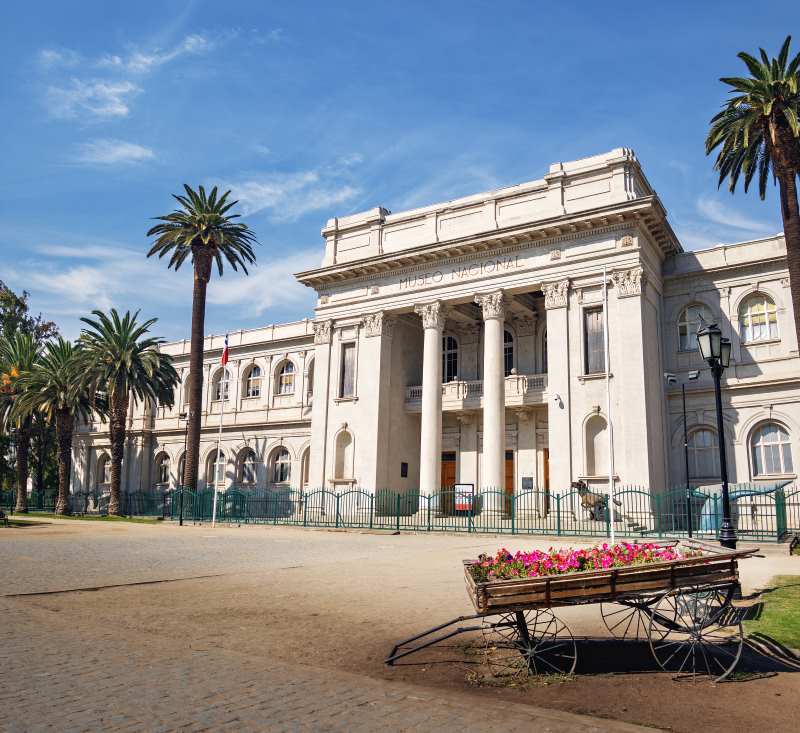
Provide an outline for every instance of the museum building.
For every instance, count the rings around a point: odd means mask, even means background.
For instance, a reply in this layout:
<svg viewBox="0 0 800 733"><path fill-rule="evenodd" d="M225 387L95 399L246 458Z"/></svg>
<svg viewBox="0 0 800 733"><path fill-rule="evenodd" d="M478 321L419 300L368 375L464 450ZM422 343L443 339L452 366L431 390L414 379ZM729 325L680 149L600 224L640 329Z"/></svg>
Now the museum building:
<svg viewBox="0 0 800 733"><path fill-rule="evenodd" d="M800 376L783 236L685 252L668 222L666 212L631 149L551 165L542 179L395 214L383 208L329 220L322 232L326 245L321 266L295 276L318 294L314 318L229 333L229 364L220 366L224 335L206 337L200 488L350 488L434 491L461 483L515 493L527 489L564 490L577 480L606 491L612 473L615 484L660 490L685 483L681 386L686 388L690 481L697 486L720 481L712 375L698 352L696 332L701 323L717 323L732 342L731 363L723 378L724 425L731 482L769 482L795 478L793 459L800 430ZM182 474L188 394L189 340L165 344L181 376L174 407L133 405L123 468L123 491L176 488ZM73 491L104 490L109 482L110 455L107 425L94 421L77 429L74 446ZM217 453L217 434L223 409L221 451Z"/></svg>

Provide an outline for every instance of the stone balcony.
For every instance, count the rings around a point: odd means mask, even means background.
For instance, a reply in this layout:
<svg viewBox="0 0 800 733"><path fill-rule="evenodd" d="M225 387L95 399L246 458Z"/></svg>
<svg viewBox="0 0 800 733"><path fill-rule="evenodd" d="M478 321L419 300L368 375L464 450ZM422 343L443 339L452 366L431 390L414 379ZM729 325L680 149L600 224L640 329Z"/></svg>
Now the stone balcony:
<svg viewBox="0 0 800 733"><path fill-rule="evenodd" d="M505 403L507 407L515 407L542 404L547 386L547 374L537 374L519 375L513 374L505 378ZM483 384L482 380L464 381L455 380L441 385L442 393L442 410L446 412L483 409ZM408 412L421 412L422 386L410 386L406 388L405 407Z"/></svg>

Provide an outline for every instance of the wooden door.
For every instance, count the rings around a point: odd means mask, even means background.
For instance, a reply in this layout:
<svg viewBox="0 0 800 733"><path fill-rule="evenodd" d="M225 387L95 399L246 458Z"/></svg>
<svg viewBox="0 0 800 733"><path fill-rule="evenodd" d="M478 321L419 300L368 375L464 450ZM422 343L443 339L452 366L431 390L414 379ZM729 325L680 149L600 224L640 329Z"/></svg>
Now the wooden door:
<svg viewBox="0 0 800 733"><path fill-rule="evenodd" d="M510 514L512 506L512 498L514 494L515 487L514 474L514 455L513 451L506 451L505 456L505 513Z"/></svg>
<svg viewBox="0 0 800 733"><path fill-rule="evenodd" d="M454 498L454 486L456 482L456 454L453 452L443 452L441 458L441 481L440 504L443 514L450 516L454 513L455 507Z"/></svg>

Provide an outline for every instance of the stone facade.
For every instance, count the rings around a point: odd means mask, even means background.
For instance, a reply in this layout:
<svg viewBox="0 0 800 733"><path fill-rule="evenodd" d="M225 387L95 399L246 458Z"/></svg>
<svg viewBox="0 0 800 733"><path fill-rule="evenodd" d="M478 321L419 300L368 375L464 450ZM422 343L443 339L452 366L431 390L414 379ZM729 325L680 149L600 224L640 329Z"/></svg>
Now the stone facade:
<svg viewBox="0 0 800 733"><path fill-rule="evenodd" d="M692 340L701 318L718 323L733 342L732 363L725 376L724 406L731 481L792 479L800 425L797 349L782 236L684 253L632 150L618 149L606 154L552 165L544 179L397 214L382 208L330 220L322 231L326 248L322 267L296 275L319 295L314 319L230 334L229 382L223 427L224 466L218 475L220 487L375 488L434 490L443 484L563 490L579 478L602 490L609 476L607 388L610 392L614 481L661 490L684 482L681 382L686 382L692 482L718 483L712 380ZM130 491L176 485L184 441L185 378L188 373L188 340L167 345L183 378L174 409L134 407L123 484ZM221 396L219 360L223 337L206 338L200 485L212 484ZM101 423L80 427L75 442L75 490L101 487L109 439ZM605 371L606 316L609 376ZM664 372L674 373L677 381L667 384Z"/></svg>

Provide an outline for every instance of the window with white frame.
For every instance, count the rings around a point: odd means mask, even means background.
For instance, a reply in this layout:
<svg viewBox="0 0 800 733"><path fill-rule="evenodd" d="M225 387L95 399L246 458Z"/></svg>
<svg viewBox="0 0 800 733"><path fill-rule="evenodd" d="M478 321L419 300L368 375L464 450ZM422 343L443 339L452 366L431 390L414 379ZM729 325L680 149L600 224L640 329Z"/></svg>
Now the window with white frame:
<svg viewBox="0 0 800 733"><path fill-rule="evenodd" d="M168 484L170 479L170 460L167 454L161 453L156 462L157 484Z"/></svg>
<svg viewBox="0 0 800 733"><path fill-rule="evenodd" d="M712 430L707 428L698 428L688 434L689 479L718 478L720 473L719 450L716 433Z"/></svg>
<svg viewBox="0 0 800 733"><path fill-rule="evenodd" d="M356 344L351 342L341 344L341 361L340 370L339 397L344 398L355 396L355 371L356 361L355 357L356 351Z"/></svg>
<svg viewBox="0 0 800 733"><path fill-rule="evenodd" d="M185 465L185 458L186 460L185 453L179 458L178 467L177 480L179 487L183 485Z"/></svg>
<svg viewBox="0 0 800 733"><path fill-rule="evenodd" d="M223 485L225 482L225 455L223 451L218 452L214 450L209 457L207 463L207 481L209 485Z"/></svg>
<svg viewBox="0 0 800 733"><path fill-rule="evenodd" d="M509 376L514 368L514 342L513 335L508 330L504 330L504 372L505 376Z"/></svg>
<svg viewBox="0 0 800 733"><path fill-rule="evenodd" d="M605 352L604 333L603 312L602 308L591 308L583 310L584 320L584 348L585 374L605 373Z"/></svg>
<svg viewBox="0 0 800 733"><path fill-rule="evenodd" d="M788 432L780 424L773 422L768 422L757 428L753 433L751 439L751 451L753 472L754 476L781 475L794 473L790 438Z"/></svg>
<svg viewBox="0 0 800 733"><path fill-rule="evenodd" d="M281 447L273 454L272 467L272 483L285 483L290 480L291 470L291 460L289 452L286 448Z"/></svg>
<svg viewBox="0 0 800 733"><path fill-rule="evenodd" d="M242 455L240 461L239 481L243 484L254 484L256 481L256 457L255 452L251 449L247 449Z"/></svg>
<svg viewBox="0 0 800 733"><path fill-rule="evenodd" d="M458 342L453 336L446 335L442 337L442 379L443 383L447 383L457 378L459 365Z"/></svg>
<svg viewBox="0 0 800 733"><path fill-rule="evenodd" d="M190 379L188 371L183 384L183 405L188 405L190 401Z"/></svg>
<svg viewBox="0 0 800 733"><path fill-rule="evenodd" d="M251 398L259 397L261 393L262 377L262 369L257 365L253 365L250 369L247 375L245 385L245 391L246 397Z"/></svg>
<svg viewBox="0 0 800 733"><path fill-rule="evenodd" d="M710 322L709 310L705 306L698 304L693 304L685 308L681 313L678 322L679 351L694 351L698 350L697 331L705 324Z"/></svg>
<svg viewBox="0 0 800 733"><path fill-rule="evenodd" d="M281 364L278 372L277 385L277 393L282 395L294 393L295 385L295 369L294 364L290 361L286 361Z"/></svg>
<svg viewBox="0 0 800 733"><path fill-rule="evenodd" d="M226 369L217 372L214 379L213 386L213 401L227 401L229 398L230 372Z"/></svg>
<svg viewBox="0 0 800 733"><path fill-rule="evenodd" d="M102 455L99 461L97 473L98 479L98 484L110 484L111 478L111 460L109 455Z"/></svg>
<svg viewBox="0 0 800 733"><path fill-rule="evenodd" d="M740 336L743 343L756 343L760 341L774 340L779 338L776 307L773 301L766 295L758 293L746 298L739 308L739 318Z"/></svg>

